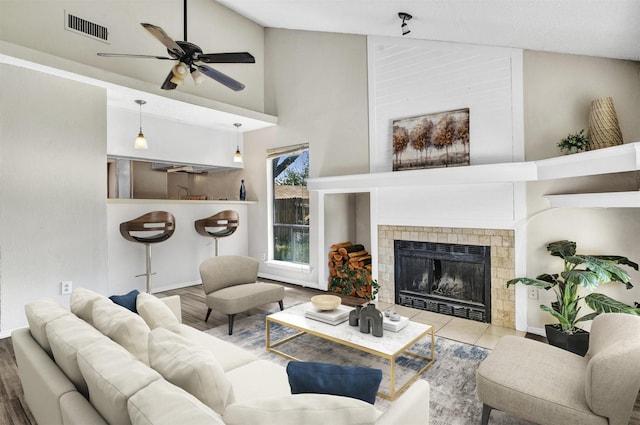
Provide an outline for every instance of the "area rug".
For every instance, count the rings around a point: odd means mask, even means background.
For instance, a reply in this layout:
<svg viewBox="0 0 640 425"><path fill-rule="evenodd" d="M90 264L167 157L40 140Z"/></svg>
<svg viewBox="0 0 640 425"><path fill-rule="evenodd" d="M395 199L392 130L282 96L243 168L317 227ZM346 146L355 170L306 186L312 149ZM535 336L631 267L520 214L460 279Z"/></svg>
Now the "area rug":
<svg viewBox="0 0 640 425"><path fill-rule="evenodd" d="M489 354L490 350L436 336L435 349L436 362L420 376L430 383L430 425L463 425L480 423L482 404L475 393L475 372L480 362ZM383 370L383 382L380 389L388 393L389 371L389 362L369 354L309 335L304 335L284 344L278 348L282 351L302 360L372 367ZM252 352L262 359L270 360L285 366L289 360L265 350L265 313L236 319L234 326L234 334L230 336L226 324L206 331L206 332ZM423 363L413 357L408 356L398 358L396 369L397 389L419 370ZM492 411L490 423L494 425L530 425L531 423L498 411ZM271 330L272 342L295 333L293 330L273 323ZM431 338L426 338L413 347L413 351L425 354L430 353ZM377 396L376 407L381 410L386 410L392 402Z"/></svg>

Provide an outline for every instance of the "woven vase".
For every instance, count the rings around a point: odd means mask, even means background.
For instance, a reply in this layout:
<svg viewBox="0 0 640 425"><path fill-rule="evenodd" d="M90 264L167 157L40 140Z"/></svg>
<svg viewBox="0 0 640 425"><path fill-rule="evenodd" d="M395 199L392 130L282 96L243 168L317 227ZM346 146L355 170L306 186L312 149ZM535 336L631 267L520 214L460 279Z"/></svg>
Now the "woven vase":
<svg viewBox="0 0 640 425"><path fill-rule="evenodd" d="M589 144L591 150L603 148L622 144L623 140L614 106L612 97L604 97L592 101L589 122Z"/></svg>

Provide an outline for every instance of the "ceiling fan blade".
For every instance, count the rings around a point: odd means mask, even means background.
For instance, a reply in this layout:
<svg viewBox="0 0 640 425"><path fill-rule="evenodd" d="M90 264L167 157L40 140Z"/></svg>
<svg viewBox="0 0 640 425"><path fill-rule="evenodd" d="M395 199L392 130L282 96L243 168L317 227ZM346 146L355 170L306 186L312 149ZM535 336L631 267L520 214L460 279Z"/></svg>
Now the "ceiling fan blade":
<svg viewBox="0 0 640 425"><path fill-rule="evenodd" d="M168 90L172 90L176 88L177 86L178 85L170 81L174 76L173 71L170 71L166 78L161 86L161 89Z"/></svg>
<svg viewBox="0 0 640 425"><path fill-rule="evenodd" d="M115 57L138 58L147 58L152 59L171 60L175 60L175 58L168 57L162 56L148 55L130 54L108 53L97 53L98 56L105 57Z"/></svg>
<svg viewBox="0 0 640 425"><path fill-rule="evenodd" d="M198 60L207 63L255 63L255 58L250 53L246 52L232 52L228 53L216 53L202 54L198 55Z"/></svg>
<svg viewBox="0 0 640 425"><path fill-rule="evenodd" d="M194 64L201 73L215 80L231 89L235 91L240 91L244 89L245 85L222 73L212 68L205 65Z"/></svg>
<svg viewBox="0 0 640 425"><path fill-rule="evenodd" d="M140 23L146 29L158 40L164 45L166 46L169 51L175 53L178 57L185 53L181 47L170 37L166 33L162 28L148 23Z"/></svg>

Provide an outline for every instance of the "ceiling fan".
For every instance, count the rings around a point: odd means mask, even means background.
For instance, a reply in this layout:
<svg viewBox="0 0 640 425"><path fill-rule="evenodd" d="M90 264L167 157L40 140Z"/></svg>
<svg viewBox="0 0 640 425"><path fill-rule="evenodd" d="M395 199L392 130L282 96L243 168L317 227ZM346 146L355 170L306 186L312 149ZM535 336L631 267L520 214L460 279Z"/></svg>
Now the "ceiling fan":
<svg viewBox="0 0 640 425"><path fill-rule="evenodd" d="M212 63L255 63L255 58L248 52L214 53L203 53L202 49L196 45L187 41L187 13L186 0L184 0L184 41L174 41L161 27L146 23L140 24L166 47L169 56L109 53L97 53L98 56L109 57L145 58L177 61L162 84L161 89L171 90L182 84L186 75L190 73L196 85L201 83L204 75L213 79L235 91L243 90L245 85L223 73L205 64Z"/></svg>

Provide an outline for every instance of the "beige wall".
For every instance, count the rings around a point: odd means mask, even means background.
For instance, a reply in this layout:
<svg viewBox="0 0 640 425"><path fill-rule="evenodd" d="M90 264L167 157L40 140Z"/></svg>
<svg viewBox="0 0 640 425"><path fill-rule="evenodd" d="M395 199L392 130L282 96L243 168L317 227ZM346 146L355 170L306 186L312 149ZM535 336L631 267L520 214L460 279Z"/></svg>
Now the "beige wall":
<svg viewBox="0 0 640 425"><path fill-rule="evenodd" d="M0 108L0 336L15 328L25 326L24 305L40 297L50 297L68 306L69 297L60 295L60 281L71 280L74 287L86 287L104 294L107 290L106 195L106 97L105 90L13 66L0 64L2 102Z"/></svg>
<svg viewBox="0 0 640 425"><path fill-rule="evenodd" d="M250 210L252 233L250 237L250 255L260 259L267 250L267 212L266 149L308 142L310 146L310 176L315 177L368 172L369 161L366 38L362 36L273 29L265 29L265 55L267 59L265 71L265 112L278 116L279 123L277 127L244 134L245 162L242 177L247 181L248 199L257 199L260 203ZM314 247L317 234L312 234L311 251L312 270L310 274L271 268L262 264L261 273L277 273L285 279L316 285L315 272L318 266ZM317 201L311 194L311 223L317 216ZM317 231L317 225L312 231Z"/></svg>
<svg viewBox="0 0 640 425"><path fill-rule="evenodd" d="M566 135L587 127L590 102L597 97L612 96L625 142L640 142L640 63L628 61L527 51L524 56L524 98L526 159L530 161L562 155L555 144ZM640 263L640 210L616 208L602 209L560 209L548 210L548 202L543 198L543 194L637 190L636 173L622 173L597 177L554 180L527 184L527 206L528 216L525 247L527 275L533 278L539 274L559 272L562 265L559 259L549 256L545 248L547 243L564 239L575 240L581 253L623 255ZM629 304L640 300L640 273L627 268L636 287L628 292L623 285L605 284L601 291ZM550 318L547 314L539 310L539 305L549 303L554 295L541 290L539 300L528 300L528 327L543 328Z"/></svg>

